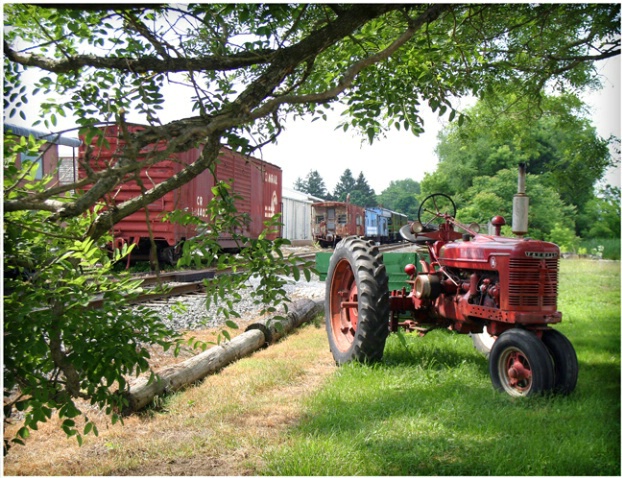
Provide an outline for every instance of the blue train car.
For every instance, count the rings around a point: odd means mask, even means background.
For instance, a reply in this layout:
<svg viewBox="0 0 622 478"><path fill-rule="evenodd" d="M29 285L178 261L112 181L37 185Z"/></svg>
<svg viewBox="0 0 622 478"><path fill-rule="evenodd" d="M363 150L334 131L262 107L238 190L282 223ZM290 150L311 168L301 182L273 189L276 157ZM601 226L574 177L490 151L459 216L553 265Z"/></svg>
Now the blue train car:
<svg viewBox="0 0 622 478"><path fill-rule="evenodd" d="M391 218L391 214L389 210L379 207L375 207L371 208L366 208L365 215L365 236L369 239L381 243L389 242L389 223Z"/></svg>

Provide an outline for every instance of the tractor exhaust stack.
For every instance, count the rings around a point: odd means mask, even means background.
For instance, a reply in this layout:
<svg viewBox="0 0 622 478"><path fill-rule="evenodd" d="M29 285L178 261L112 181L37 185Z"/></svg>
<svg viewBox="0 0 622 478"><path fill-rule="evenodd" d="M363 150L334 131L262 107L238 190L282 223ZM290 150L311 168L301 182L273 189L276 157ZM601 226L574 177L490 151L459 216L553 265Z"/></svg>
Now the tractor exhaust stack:
<svg viewBox="0 0 622 478"><path fill-rule="evenodd" d="M526 163L519 163L518 186L518 191L516 195L514 195L513 202L512 233L520 237L524 236L528 230L528 220L529 198L525 193Z"/></svg>

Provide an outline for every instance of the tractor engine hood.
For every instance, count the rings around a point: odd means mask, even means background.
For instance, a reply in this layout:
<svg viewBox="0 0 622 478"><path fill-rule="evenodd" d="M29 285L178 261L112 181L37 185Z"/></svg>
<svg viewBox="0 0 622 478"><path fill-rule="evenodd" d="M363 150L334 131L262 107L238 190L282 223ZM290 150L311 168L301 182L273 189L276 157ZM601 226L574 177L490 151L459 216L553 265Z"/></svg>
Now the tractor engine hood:
<svg viewBox="0 0 622 478"><path fill-rule="evenodd" d="M469 240L447 243L440 248L439 263L447 267L456 267L496 269L496 265L500 258L504 262L509 259L543 260L558 260L560 256L560 250L556 244L528 238L521 239L482 235L478 235Z"/></svg>

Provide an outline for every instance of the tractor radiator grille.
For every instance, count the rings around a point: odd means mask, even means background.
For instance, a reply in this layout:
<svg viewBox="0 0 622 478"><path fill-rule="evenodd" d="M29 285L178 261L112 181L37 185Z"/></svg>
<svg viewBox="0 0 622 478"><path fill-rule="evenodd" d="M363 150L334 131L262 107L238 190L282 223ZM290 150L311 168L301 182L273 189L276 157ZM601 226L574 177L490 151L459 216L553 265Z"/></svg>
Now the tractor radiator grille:
<svg viewBox="0 0 622 478"><path fill-rule="evenodd" d="M556 308L557 304L558 286L558 277L559 263L558 259L510 259L509 290L508 300L511 307L532 307L536 308L547 307L551 307Z"/></svg>

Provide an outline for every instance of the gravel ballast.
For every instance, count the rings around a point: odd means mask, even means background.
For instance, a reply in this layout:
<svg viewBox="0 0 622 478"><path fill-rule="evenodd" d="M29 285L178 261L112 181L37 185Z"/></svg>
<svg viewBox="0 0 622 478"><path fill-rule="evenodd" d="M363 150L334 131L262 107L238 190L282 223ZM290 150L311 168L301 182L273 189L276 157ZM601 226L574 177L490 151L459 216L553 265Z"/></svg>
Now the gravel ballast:
<svg viewBox="0 0 622 478"><path fill-rule="evenodd" d="M222 314L218 315L216 306L211 304L210 309L206 308L205 294L200 295L186 296L179 298L172 298L155 303L144 304L147 307L156 310L166 325L178 331L189 330L198 330L222 326L226 319ZM292 302L302 298L307 298L313 300L323 300L325 293L325 282L319 280L316 275L308 282L304 279L297 281L290 279L284 288L287 296ZM240 316L242 320L253 318L259 314L261 306L253 303L252 291L257 285L256 281L252 279L245 284L249 287L239 292L242 298L234 304L234 309ZM184 310L178 305L183 303Z"/></svg>
<svg viewBox="0 0 622 478"><path fill-rule="evenodd" d="M171 298L166 301L149 304L148 307L155 309L167 325L179 331L188 330L199 330L223 326L226 319L222 314L217 315L217 307L212 304L210 308L206 308L205 294L191 296L186 296L182 298ZM285 292L291 302L304 298L314 300L324 300L326 283L319 280L318 275L312 275L311 280L307 282L303 277L298 282L288 277ZM261 307L254 304L251 295L251 290L257 286L257 281L252 279L246 283L250 287L240 292L242 299L234 304L234 310L239 313L242 320L252 319L259 315ZM318 251L314 248L307 248L291 248L287 252L307 253ZM414 245L405 244L403 248L392 252L415 252ZM185 311L181 311L177 303L184 303Z"/></svg>

